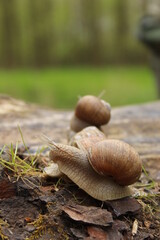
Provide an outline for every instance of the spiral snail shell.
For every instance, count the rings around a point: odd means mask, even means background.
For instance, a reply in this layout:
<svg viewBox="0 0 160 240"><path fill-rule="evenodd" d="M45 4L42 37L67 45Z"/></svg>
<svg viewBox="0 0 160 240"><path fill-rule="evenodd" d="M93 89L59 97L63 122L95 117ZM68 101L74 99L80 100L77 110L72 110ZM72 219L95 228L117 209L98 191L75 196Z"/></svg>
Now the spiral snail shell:
<svg viewBox="0 0 160 240"><path fill-rule="evenodd" d="M96 199L104 201L105 200L111 200L121 198L128 196L132 194L131 188L127 186L137 181L140 176L142 167L140 158L137 152L129 145L121 141L117 140L112 140L106 139L105 135L95 127L88 127L83 130L75 135L70 142L71 146L69 145L58 144L48 140L48 144L51 149L50 153L50 157L54 162L58 164L59 170L63 173L81 188L90 195Z"/></svg>
<svg viewBox="0 0 160 240"><path fill-rule="evenodd" d="M106 139L108 140L101 141L95 144L94 147L90 148L88 152L88 158L90 163L94 169L94 170L98 172L98 174L106 176L111 176L118 184L126 186L135 183L139 178L141 174L141 170L142 168L140 159L138 153L128 144L122 141L113 139Z"/></svg>
<svg viewBox="0 0 160 240"><path fill-rule="evenodd" d="M72 130L76 132L80 131L84 128L90 126L95 126L99 127L100 126L108 123L110 119L110 113L111 109L109 103L106 102L95 96L90 95L86 95L86 96L81 97L76 106L74 115L73 116L71 120L70 126Z"/></svg>

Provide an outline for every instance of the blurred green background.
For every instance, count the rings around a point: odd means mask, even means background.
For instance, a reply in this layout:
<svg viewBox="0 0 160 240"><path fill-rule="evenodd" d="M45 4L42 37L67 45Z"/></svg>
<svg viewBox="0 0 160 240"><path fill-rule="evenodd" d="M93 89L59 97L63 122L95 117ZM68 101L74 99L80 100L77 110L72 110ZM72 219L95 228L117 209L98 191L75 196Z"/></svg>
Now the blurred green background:
<svg viewBox="0 0 160 240"><path fill-rule="evenodd" d="M98 96L105 89L104 99L110 102L112 106L140 103L154 100L158 97L153 74L149 66L149 61L148 52L138 41L136 35L137 28L140 17L145 13L147 6L147 1L131 0L44 0L11 0L13 1L0 0L0 93L5 94L31 102L38 103L42 105L57 108L73 108L77 100L77 97L87 94L94 94Z"/></svg>

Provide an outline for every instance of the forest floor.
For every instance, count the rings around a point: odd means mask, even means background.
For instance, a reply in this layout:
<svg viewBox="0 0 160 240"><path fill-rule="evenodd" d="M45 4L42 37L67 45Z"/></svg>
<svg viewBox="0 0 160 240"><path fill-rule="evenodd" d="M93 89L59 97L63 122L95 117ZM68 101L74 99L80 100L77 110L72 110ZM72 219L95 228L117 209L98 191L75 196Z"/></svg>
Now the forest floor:
<svg viewBox="0 0 160 240"><path fill-rule="evenodd" d="M23 145L16 150L5 150L3 154L10 156L10 158L4 157L0 159L1 168L0 187L0 239L5 240L9 239L12 240L24 239L26 240L43 239L47 240L52 239L87 239L85 240L98 239L103 240L107 239L112 240L128 240L132 239L139 240L160 239L160 197L159 186L156 182L152 182L143 172L141 180L135 187L137 194L133 197L129 197L118 200L108 201L102 202L94 199L77 187L74 183L65 181L61 178L57 179L46 177L42 174L42 168L48 163L48 157L44 155L38 155L34 160L34 167L32 164L32 157L28 153ZM13 161L11 156L15 157ZM141 183L145 181L145 185Z"/></svg>
<svg viewBox="0 0 160 240"><path fill-rule="evenodd" d="M67 134L70 118L74 112L60 111L56 111L35 106L7 97L1 96L0 101L0 134L1 132L0 144L1 148L0 153L0 239L5 240L31 240L38 239L43 240L58 239L105 240L103 239L116 240L148 240L152 239L156 240L160 239L160 143L160 138L158 129L160 129L160 102L149 103L142 105L128 106L112 110L112 118L110 123L102 128L103 132L110 138L122 139L134 146L139 153L144 165L143 172L139 181L133 186L135 194L131 197L124 198L120 200L106 201L102 202L94 199L77 187L74 183L65 180L61 178L57 179L46 177L43 172L44 167L49 165L48 148L44 147L38 137L42 132L56 141L56 142L67 143Z"/></svg>

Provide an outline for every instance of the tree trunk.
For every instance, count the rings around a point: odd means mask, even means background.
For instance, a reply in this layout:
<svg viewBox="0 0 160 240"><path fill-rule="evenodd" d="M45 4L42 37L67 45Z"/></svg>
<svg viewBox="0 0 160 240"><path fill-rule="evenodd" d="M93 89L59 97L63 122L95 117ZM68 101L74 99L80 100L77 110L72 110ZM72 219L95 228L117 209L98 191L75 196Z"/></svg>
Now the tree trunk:
<svg viewBox="0 0 160 240"><path fill-rule="evenodd" d="M86 46L86 47L84 50L84 61L87 60L88 60L88 62L95 64L100 64L102 56L101 55L101 32L99 24L99 20L100 14L101 4L95 0L91 0L85 1L87 0L82 0L81 2L82 14L81 19L82 17L82 24L85 32L85 28L88 35L88 40Z"/></svg>
<svg viewBox="0 0 160 240"><path fill-rule="evenodd" d="M29 0L30 23L32 33L31 34L32 39L33 63L34 66L41 67L47 65L47 66L51 64L51 55L50 53L53 48L53 32L54 30L52 26L53 18L53 1L49 0L44 1L34 0L35 1Z"/></svg>
<svg viewBox="0 0 160 240"><path fill-rule="evenodd" d="M19 28L17 16L17 12L16 0L8 1L10 0L1 0L0 3L0 7L3 9L2 14L2 38L2 60L3 58L2 66L9 67L7 68L13 67L17 65L19 61L19 52L20 50L18 42L19 40Z"/></svg>
<svg viewBox="0 0 160 240"><path fill-rule="evenodd" d="M126 60L127 58L127 46L128 28L129 27L128 24L129 17L128 14L128 4L126 0L120 0L122 1L117 0L115 6L115 21L116 25L115 30L115 51L117 51L117 59L118 57L120 62Z"/></svg>

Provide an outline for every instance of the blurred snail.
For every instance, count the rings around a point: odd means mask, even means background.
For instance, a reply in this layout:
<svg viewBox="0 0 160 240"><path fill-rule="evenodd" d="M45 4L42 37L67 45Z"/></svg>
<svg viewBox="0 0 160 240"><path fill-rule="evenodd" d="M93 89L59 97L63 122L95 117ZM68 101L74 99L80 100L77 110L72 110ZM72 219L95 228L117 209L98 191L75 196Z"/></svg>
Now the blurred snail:
<svg viewBox="0 0 160 240"><path fill-rule="evenodd" d="M87 95L80 98L76 106L74 115L73 116L70 123L70 127L73 131L77 132L82 130L84 128L90 126L95 126L100 127L100 126L108 123L110 119L110 114L111 108L109 104L109 103L106 102L95 96L89 95Z"/></svg>
<svg viewBox="0 0 160 240"><path fill-rule="evenodd" d="M83 130L75 135L70 142L71 145L58 144L48 139L47 144L51 147L50 156L51 160L57 164L60 171L91 196L96 199L104 201L105 200L110 200L122 198L127 196L132 195L132 190L128 185L132 184L138 180L141 174L142 165L138 153L129 145L119 140L110 139L106 139L105 135L95 127L88 127Z"/></svg>

